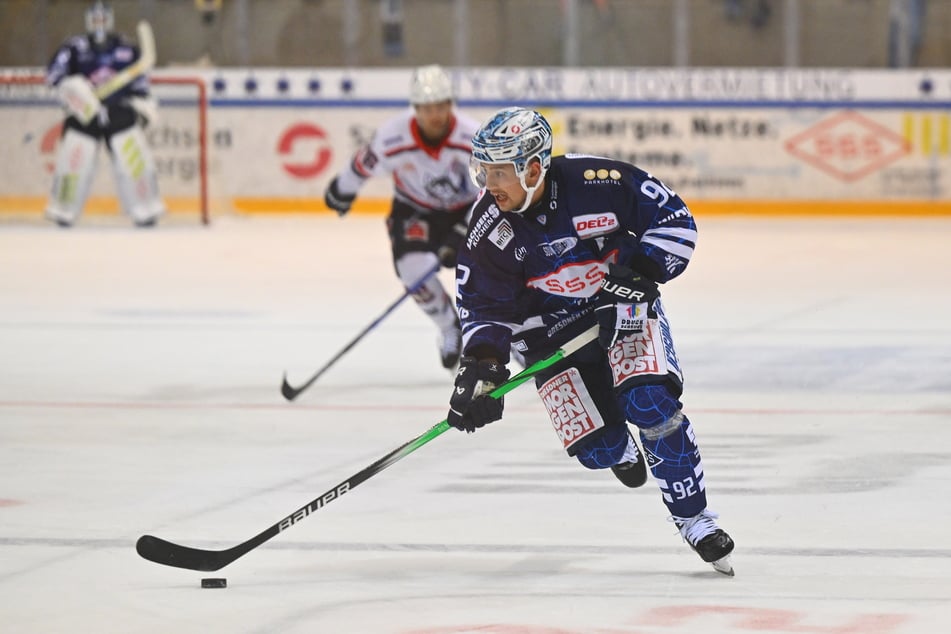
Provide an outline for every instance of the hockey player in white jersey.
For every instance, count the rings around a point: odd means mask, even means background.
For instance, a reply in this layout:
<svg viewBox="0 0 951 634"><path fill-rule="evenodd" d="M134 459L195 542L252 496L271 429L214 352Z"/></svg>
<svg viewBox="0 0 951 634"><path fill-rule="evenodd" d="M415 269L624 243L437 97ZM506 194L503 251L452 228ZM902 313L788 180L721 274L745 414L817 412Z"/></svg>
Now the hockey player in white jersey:
<svg viewBox="0 0 951 634"><path fill-rule="evenodd" d="M458 248L467 228L466 217L477 193L468 176L472 137L479 126L478 122L455 111L451 81L445 70L435 64L415 69L410 84L410 109L380 126L368 144L358 150L349 163L330 183L325 193L325 203L342 216L348 212L364 182L374 176L390 174L394 184L394 194L387 224L396 273L405 287L410 287L439 265L454 267ZM450 369L458 363L461 347L460 328L452 300L436 276L432 274L413 296L416 303L433 321L439 330L439 349L442 365Z"/></svg>
<svg viewBox="0 0 951 634"><path fill-rule="evenodd" d="M99 143L104 140L112 164L118 195L123 211L140 227L152 226L166 210L158 191L156 167L142 128L157 117L157 105L150 95L149 77L142 75L102 99L97 96L96 88L139 59L140 50L123 36L113 32L114 16L110 7L98 0L85 13L87 34L70 37L55 53L47 69L46 84L57 87L59 97L67 113L56 157L52 191L45 213L47 218L64 227L73 226L83 210L96 169Z"/></svg>

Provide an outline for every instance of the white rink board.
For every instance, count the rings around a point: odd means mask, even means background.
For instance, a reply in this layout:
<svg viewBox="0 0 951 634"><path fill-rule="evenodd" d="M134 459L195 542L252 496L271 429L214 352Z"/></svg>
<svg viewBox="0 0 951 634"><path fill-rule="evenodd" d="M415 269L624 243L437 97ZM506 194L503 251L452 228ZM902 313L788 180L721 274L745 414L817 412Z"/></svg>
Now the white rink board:
<svg viewBox="0 0 951 634"><path fill-rule="evenodd" d="M0 85L0 155L7 157L0 180L0 196L22 197L45 196L51 187L53 169L63 121L63 111L44 86L21 86L13 87ZM197 198L199 194L199 105L197 88L190 85L176 86L156 85L154 91L160 107L158 120L146 129L146 136L153 151L162 194L168 196ZM101 146L97 154L98 167L90 196L114 195L115 187L110 158Z"/></svg>
<svg viewBox="0 0 951 634"><path fill-rule="evenodd" d="M898 200L947 199L951 196L951 135L947 111L931 110L784 109L747 107L715 108L592 108L553 107L542 110L554 128L556 153L582 153L619 157L661 176L669 186L693 200L716 199L780 200L851 199ZM234 145L215 151L222 170L215 182L239 197L277 195L321 197L328 183L381 123L404 110L398 107L324 106L309 108L234 106L215 111L214 121L219 130L228 130ZM393 187L386 177L368 180L360 196L386 197ZM494 108L468 107L465 112L480 121L490 116ZM297 172L310 166L319 171L300 176ZM297 130L302 131L296 140L282 143ZM923 150L926 130L928 153ZM253 116L254 126L244 123Z"/></svg>
<svg viewBox="0 0 951 634"><path fill-rule="evenodd" d="M521 105L540 109L553 123L557 152L590 153L636 162L681 194L690 203L760 203L763 213L786 203L808 212L812 203L850 203L859 214L866 202L886 211L896 202L898 214L914 209L951 214L951 72L944 69L901 71L744 69L616 70L452 68L461 110L482 121L501 106ZM211 198L233 208L263 210L295 204L300 211L325 210L321 198L328 183L382 122L405 108L409 70L277 69L164 69L157 74L192 75L205 79L209 87L209 180ZM6 102L0 110L0 151L16 158L0 176L0 199L44 196L48 188L48 165L53 148L43 141L57 107L47 102L42 115L33 103ZM170 196L194 190L186 162L194 147L177 147L170 139L181 138L187 125L171 115L165 128L152 133L162 171L160 185ZM384 206L391 193L391 183L382 177L366 183L358 200ZM110 174L102 173L97 187L111 192Z"/></svg>

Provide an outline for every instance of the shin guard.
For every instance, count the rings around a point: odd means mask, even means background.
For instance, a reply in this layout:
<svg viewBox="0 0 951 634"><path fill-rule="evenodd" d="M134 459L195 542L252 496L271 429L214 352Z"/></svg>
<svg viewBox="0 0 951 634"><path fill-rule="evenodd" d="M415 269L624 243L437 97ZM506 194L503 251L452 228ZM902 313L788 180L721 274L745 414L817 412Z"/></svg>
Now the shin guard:
<svg viewBox="0 0 951 634"><path fill-rule="evenodd" d="M641 429L640 433L648 465L661 490L664 502L673 517L692 517L706 508L705 486L703 468L699 450L696 444L694 432L688 419L678 410L676 414L666 421L655 426Z"/></svg>

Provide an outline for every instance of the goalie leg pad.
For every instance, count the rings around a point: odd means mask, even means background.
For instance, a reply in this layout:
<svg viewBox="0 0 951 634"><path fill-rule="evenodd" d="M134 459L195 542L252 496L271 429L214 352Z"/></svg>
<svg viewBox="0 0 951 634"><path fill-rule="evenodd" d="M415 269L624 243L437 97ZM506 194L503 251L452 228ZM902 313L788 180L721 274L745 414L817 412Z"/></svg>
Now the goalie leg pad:
<svg viewBox="0 0 951 634"><path fill-rule="evenodd" d="M136 125L112 134L109 140L111 156L118 194L124 212L131 217L136 225L145 226L153 224L166 210L158 191L157 172L152 154L142 130Z"/></svg>
<svg viewBox="0 0 951 634"><path fill-rule="evenodd" d="M98 141L89 135L67 126L59 144L55 163L51 196L45 211L46 217L62 226L70 226L77 220L88 197L97 162Z"/></svg>

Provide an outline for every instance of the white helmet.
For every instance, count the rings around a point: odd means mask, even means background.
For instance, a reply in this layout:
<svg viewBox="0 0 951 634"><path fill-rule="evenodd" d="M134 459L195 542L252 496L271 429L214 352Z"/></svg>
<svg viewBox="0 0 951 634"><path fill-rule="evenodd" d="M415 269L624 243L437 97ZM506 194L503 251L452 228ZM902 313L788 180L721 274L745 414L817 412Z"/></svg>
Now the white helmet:
<svg viewBox="0 0 951 634"><path fill-rule="evenodd" d="M436 103L453 100L452 84L449 76L440 65L428 65L416 69L413 73L410 86L410 104L417 105Z"/></svg>
<svg viewBox="0 0 951 634"><path fill-rule="evenodd" d="M85 24L87 32L92 35L94 40L97 44L101 44L105 41L108 34L114 30L114 18L112 9L100 0L85 11Z"/></svg>
<svg viewBox="0 0 951 634"><path fill-rule="evenodd" d="M517 107L510 107L498 111L477 131L472 140L472 155L470 161L470 174L474 183L481 188L486 186L485 164L512 163L522 188L527 192L526 202L515 213L523 212L529 205L533 194L544 181L544 177L551 164L553 137L551 127L545 118L536 111ZM526 183L525 178L532 159L537 159L541 168L541 174L535 185L530 188Z"/></svg>

